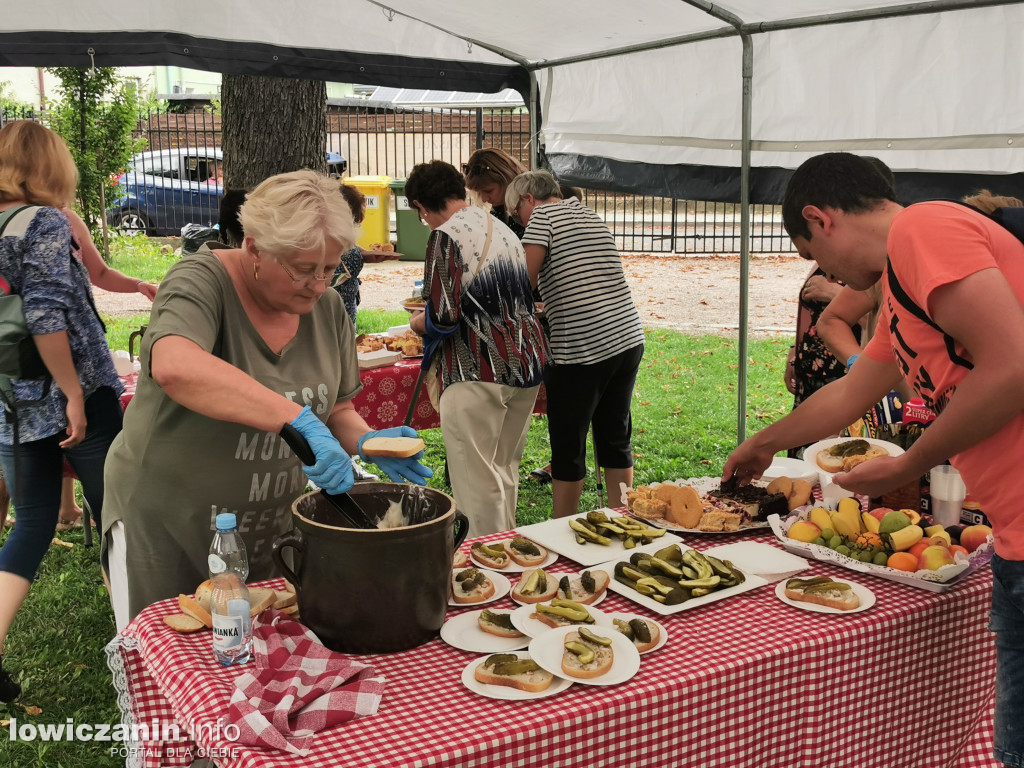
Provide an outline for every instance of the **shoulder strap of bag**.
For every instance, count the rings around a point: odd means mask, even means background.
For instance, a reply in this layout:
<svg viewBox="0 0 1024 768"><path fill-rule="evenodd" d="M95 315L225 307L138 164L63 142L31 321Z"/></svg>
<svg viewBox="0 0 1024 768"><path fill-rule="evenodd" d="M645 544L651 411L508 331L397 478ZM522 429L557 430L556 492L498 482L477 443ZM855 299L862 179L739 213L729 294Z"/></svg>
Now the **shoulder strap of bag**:
<svg viewBox="0 0 1024 768"><path fill-rule="evenodd" d="M944 341L948 356L953 363L968 369L973 369L973 364L956 353L955 340L936 323L928 315L905 291L900 284L895 274L891 260L887 259L887 281L890 292L894 300L910 313L943 335Z"/></svg>
<svg viewBox="0 0 1024 768"><path fill-rule="evenodd" d="M484 243L481 252L480 258L474 271L472 277L474 282L483 265L489 256L489 251L493 233L493 218L490 214L486 215L487 221L487 230Z"/></svg>

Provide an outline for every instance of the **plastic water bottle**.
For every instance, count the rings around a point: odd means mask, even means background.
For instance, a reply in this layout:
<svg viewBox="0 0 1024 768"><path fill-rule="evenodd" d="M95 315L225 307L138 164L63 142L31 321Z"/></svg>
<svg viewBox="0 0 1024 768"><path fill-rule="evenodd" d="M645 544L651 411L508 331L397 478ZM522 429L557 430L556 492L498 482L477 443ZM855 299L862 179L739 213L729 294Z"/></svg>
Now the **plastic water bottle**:
<svg viewBox="0 0 1024 768"><path fill-rule="evenodd" d="M211 611L213 626L213 650L215 658L224 666L244 663L250 659L252 644L249 595L245 582L248 575L247 555L244 543L237 531L236 516L232 513L216 514L217 530L210 549L208 560L210 577L214 587L211 599Z"/></svg>

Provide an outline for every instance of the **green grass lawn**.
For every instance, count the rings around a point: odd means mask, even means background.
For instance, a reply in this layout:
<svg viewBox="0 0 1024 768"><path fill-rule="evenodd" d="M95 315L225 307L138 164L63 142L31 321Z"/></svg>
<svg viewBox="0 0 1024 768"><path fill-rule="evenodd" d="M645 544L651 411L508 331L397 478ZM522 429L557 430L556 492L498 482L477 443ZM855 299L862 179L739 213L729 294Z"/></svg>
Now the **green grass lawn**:
<svg viewBox="0 0 1024 768"><path fill-rule="evenodd" d="M6 663L26 689L17 705L0 706L0 766L54 766L80 768L124 764L108 755L112 744L10 742L6 720L58 725L73 717L77 723L118 723L119 713L103 648L114 635L113 618L99 572L97 547L85 549L80 529L58 535L73 547L53 546L45 558L37 580L8 637ZM668 330L647 330L645 356L635 390L633 410L637 483L718 474L735 443L737 395L737 341L715 336L692 337ZM756 340L749 343L747 429L750 434L788 413L793 400L783 387L782 376L788 341ZM527 479L530 469L547 464L549 453L546 418L537 415L531 427L521 470L522 485L517 520L522 525L550 517L551 490ZM127 349L128 335L149 319L147 315L116 319L106 318L110 347ZM438 472L430 484L447 491L441 470L445 455L439 429L423 432L428 447L424 461ZM408 314L370 310L360 313L358 330L376 331L407 322ZM581 506L588 509L598 505L598 493L593 475L587 479ZM145 270L115 261L115 267L143 276Z"/></svg>

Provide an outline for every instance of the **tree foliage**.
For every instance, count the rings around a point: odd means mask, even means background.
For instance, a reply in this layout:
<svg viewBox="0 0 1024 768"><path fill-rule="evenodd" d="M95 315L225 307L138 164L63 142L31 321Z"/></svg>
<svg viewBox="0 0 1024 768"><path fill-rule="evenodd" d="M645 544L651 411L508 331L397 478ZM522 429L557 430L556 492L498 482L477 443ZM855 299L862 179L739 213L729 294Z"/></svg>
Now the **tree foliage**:
<svg viewBox="0 0 1024 768"><path fill-rule="evenodd" d="M76 162L80 178L77 192L78 204L83 218L95 234L103 217L103 210L113 202L114 178L127 167L132 157L145 146L145 140L132 135L139 118L140 96L135 81L118 75L115 68L101 67L87 69L60 67L46 70L59 79L58 99L49 103L49 126L66 141Z"/></svg>

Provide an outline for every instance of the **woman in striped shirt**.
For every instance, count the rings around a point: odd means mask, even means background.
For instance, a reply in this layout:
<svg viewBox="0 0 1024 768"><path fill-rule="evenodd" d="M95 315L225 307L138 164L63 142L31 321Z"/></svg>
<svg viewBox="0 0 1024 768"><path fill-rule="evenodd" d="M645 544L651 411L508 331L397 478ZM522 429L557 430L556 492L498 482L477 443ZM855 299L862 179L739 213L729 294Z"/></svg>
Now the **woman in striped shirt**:
<svg viewBox="0 0 1024 768"><path fill-rule="evenodd" d="M546 170L521 174L508 185L505 209L526 224L523 244L532 283L539 288L548 322L552 365L546 378L549 432L552 452L553 517L562 517L577 513L585 476L586 436L592 424L597 462L605 470L610 506L623 506L619 483L632 486L633 471L630 401L643 351L644 334L612 235L600 218L574 198L563 199L558 182Z"/></svg>

